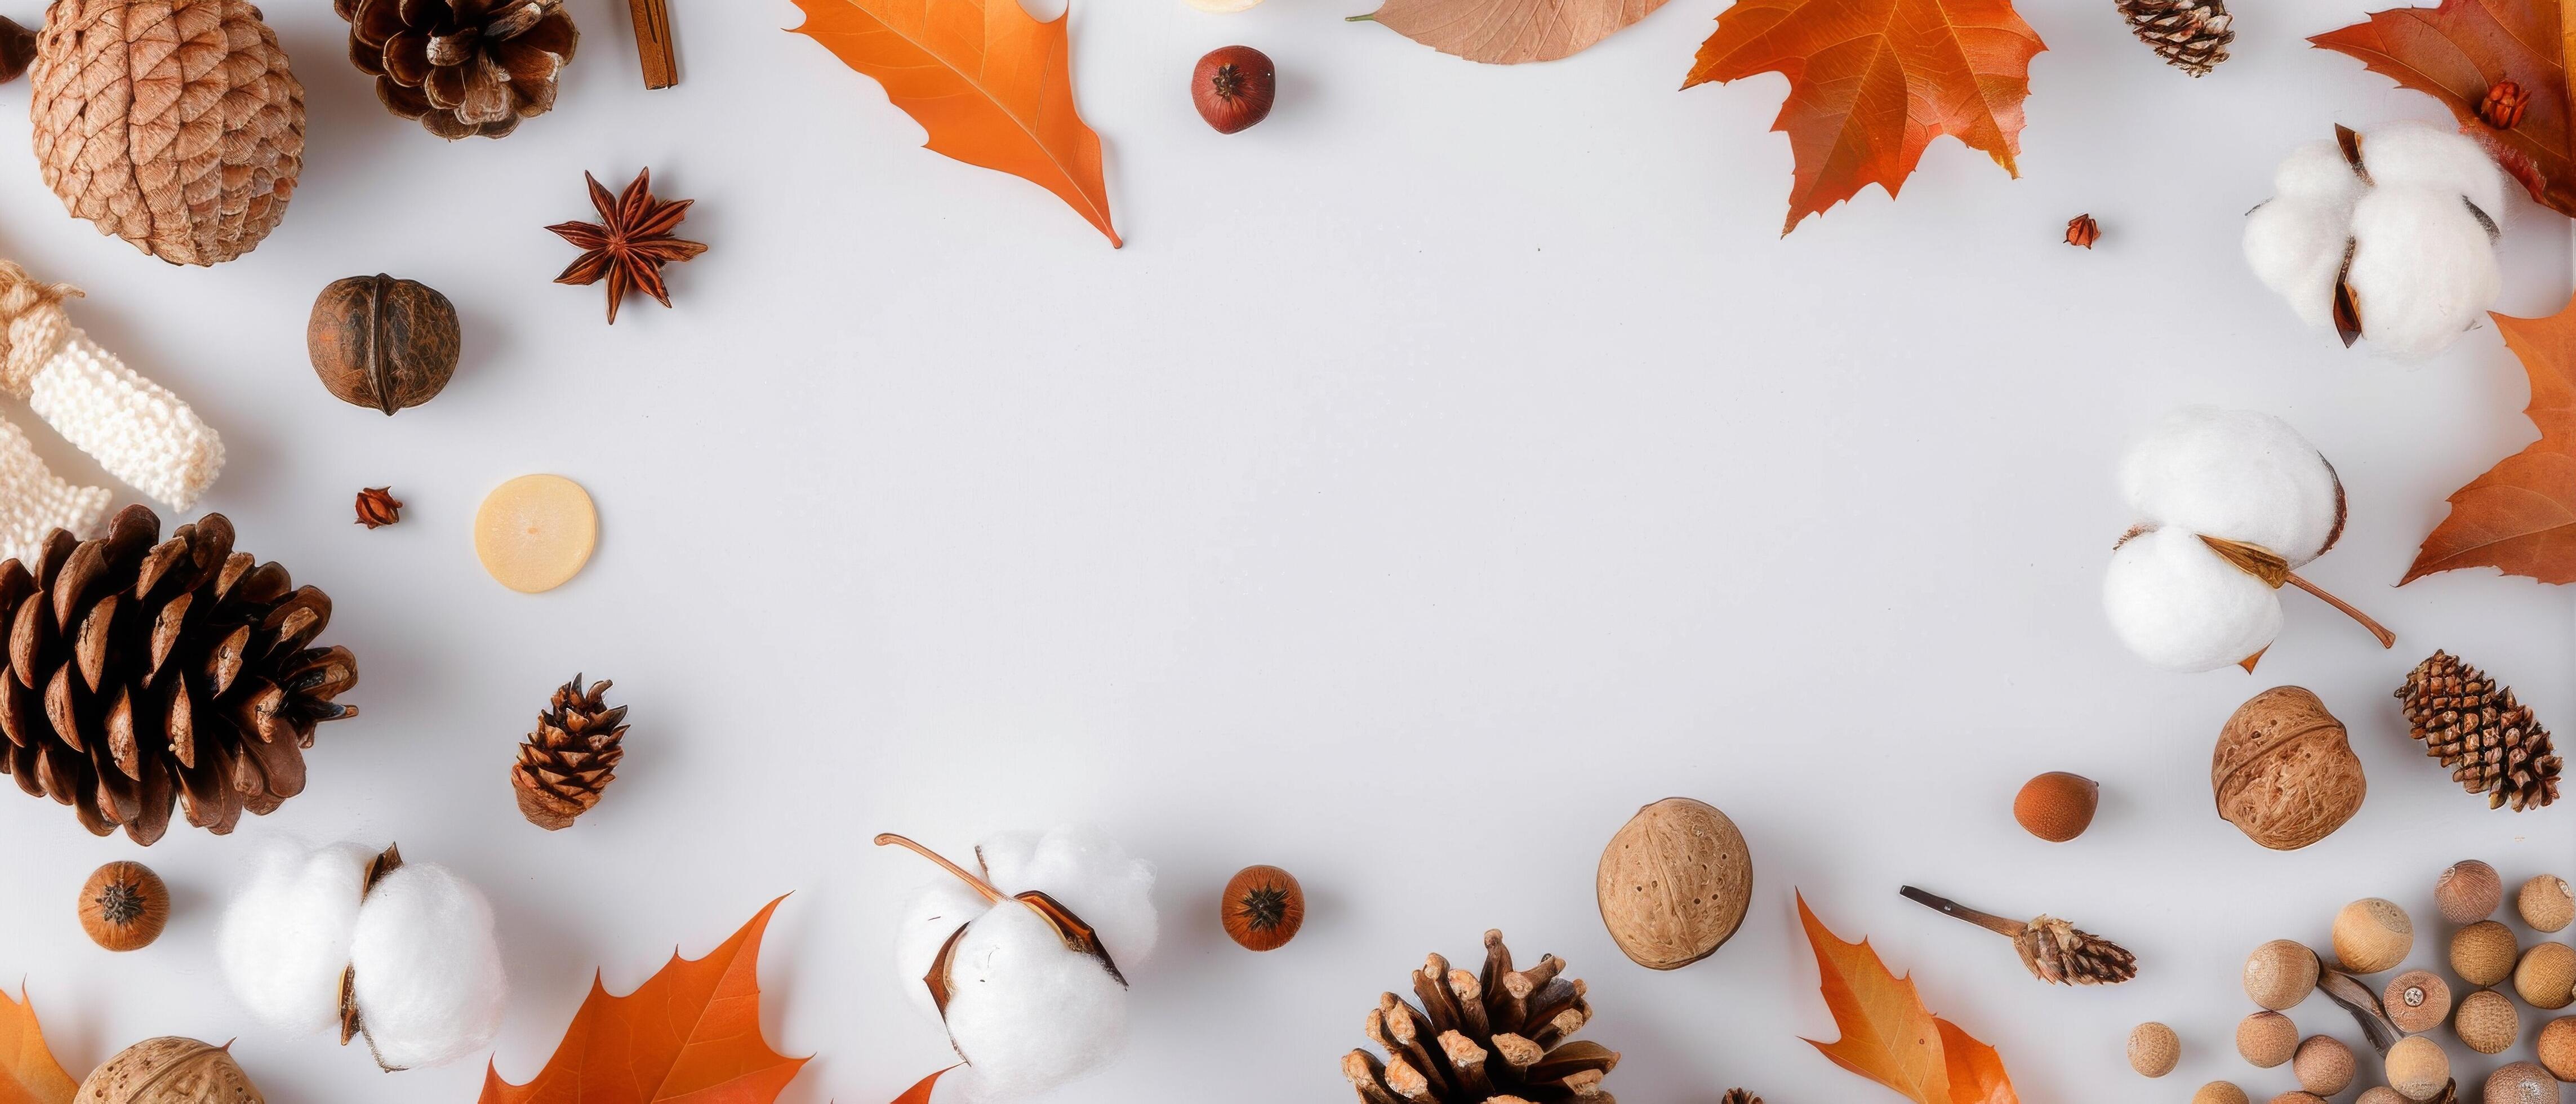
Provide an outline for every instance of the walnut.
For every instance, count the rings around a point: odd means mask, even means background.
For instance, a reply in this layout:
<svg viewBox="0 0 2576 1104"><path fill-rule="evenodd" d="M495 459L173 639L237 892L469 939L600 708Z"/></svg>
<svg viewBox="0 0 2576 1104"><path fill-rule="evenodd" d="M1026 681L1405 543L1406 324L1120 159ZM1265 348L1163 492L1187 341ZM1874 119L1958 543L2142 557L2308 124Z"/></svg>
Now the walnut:
<svg viewBox="0 0 2576 1104"><path fill-rule="evenodd" d="M2223 727L2213 755L2211 781L2219 813L2257 843L2275 850L2297 850L2326 837L2346 823L2361 806L2367 790L2362 765L2348 745L2345 728L2313 693L2303 688L2284 686L2265 691L2240 706Z"/></svg>

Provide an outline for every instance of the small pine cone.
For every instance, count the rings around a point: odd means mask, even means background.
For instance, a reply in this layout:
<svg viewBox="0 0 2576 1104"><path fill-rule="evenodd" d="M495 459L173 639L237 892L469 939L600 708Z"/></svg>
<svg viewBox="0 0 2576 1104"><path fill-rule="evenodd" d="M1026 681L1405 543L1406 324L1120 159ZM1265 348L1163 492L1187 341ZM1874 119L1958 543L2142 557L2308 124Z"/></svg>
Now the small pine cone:
<svg viewBox="0 0 2576 1104"><path fill-rule="evenodd" d="M1621 1056L1596 1042L1567 1040L1591 1019L1584 982L1563 977L1564 961L1550 954L1526 969L1515 969L1499 931L1485 933L1486 959L1481 972L1456 969L1435 953L1411 976L1418 1007L1386 992L1365 1020L1365 1034L1387 1055L1384 1061L1362 1049L1347 1052L1341 1068L1363 1104L1507 1104L1514 1101L1578 1101L1614 1104L1599 1085Z"/></svg>
<svg viewBox="0 0 2576 1104"><path fill-rule="evenodd" d="M2043 915L2028 922L2024 932L2013 941L2025 966L2035 977L2050 983L2074 985L2115 984L2134 979L2136 972L2135 955L2115 944L2075 928L2070 922Z"/></svg>
<svg viewBox="0 0 2576 1104"><path fill-rule="evenodd" d="M623 723L627 707L606 708L603 695L612 684L605 680L593 683L585 694L579 675L555 691L536 728L524 741L511 774L521 812L530 822L550 830L564 829L599 802L622 757L621 739L629 726Z"/></svg>
<svg viewBox="0 0 2576 1104"><path fill-rule="evenodd" d="M2410 736L2425 743L2427 756L2439 759L2468 793L2488 793L2491 809L2509 805L2517 812L2550 804L2557 799L2562 760L2554 754L2550 734L2512 694L2481 671L2439 650L2414 669L2396 692L2410 726Z"/></svg>
<svg viewBox="0 0 2576 1104"><path fill-rule="evenodd" d="M2226 48L2233 40L2232 17L2227 11L2224 0L2117 0L2118 8L2136 37L2154 49L2166 62L2199 78L2229 57Z"/></svg>
<svg viewBox="0 0 2576 1104"><path fill-rule="evenodd" d="M1762 1104L1761 1098L1755 1096L1740 1088L1730 1090L1721 1100L1721 1104Z"/></svg>

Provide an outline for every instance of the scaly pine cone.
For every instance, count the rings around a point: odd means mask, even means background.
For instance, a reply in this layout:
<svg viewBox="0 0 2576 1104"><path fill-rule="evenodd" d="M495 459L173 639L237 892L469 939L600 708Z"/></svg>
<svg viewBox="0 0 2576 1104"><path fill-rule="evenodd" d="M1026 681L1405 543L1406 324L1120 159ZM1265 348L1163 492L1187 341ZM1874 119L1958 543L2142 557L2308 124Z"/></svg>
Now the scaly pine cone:
<svg viewBox="0 0 2576 1104"><path fill-rule="evenodd" d="M2195 77L2204 76L2229 56L2225 48L2233 41L2232 16L2227 12L2224 0L2117 0L2118 9L2136 36L2151 47L2171 65L2184 70Z"/></svg>
<svg viewBox="0 0 2576 1104"><path fill-rule="evenodd" d="M2554 752L2550 735L2512 693L2476 668L2439 650L2413 670L2395 694L2402 702L2411 737L2425 743L2428 755L2455 769L2452 776L2468 793L2488 793L2491 809L2510 804L2514 811L2549 805L2557 799L2562 761Z"/></svg>
<svg viewBox="0 0 2576 1104"><path fill-rule="evenodd" d="M1363 1104L1477 1104L1518 1101L1579 1101L1588 1104L1616 1104L1599 1085L1617 1063L1620 1055L1592 1041L1565 1041L1591 1018L1584 982L1561 977L1564 962L1551 954L1525 970L1516 970L1499 930L1485 934L1486 958L1481 974L1453 968L1436 953L1411 978L1420 1009L1387 992L1368 1014L1364 1031L1388 1056L1383 1063L1363 1049L1350 1051L1341 1066Z"/></svg>
<svg viewBox="0 0 2576 1104"><path fill-rule="evenodd" d="M628 707L606 708L603 694L613 683L603 680L592 684L586 693L581 689L581 674L576 676L553 693L549 709L541 714L536 729L524 740L511 776L522 813L530 822L553 831L565 828L598 803L622 758L621 740L628 727L623 723Z"/></svg>
<svg viewBox="0 0 2576 1104"><path fill-rule="evenodd" d="M1901 895L1927 907L2010 938L2025 968L2037 979L2054 984L2079 985L2116 984L2132 980L2136 974L2135 955L2116 944L2076 928L2071 923L2043 914L2025 923L1978 911L1912 886L1901 887Z"/></svg>
<svg viewBox="0 0 2576 1104"><path fill-rule="evenodd" d="M1736 1088L1729 1091L1722 1099L1720 1104L1762 1104L1761 1098L1755 1096L1740 1088Z"/></svg>
<svg viewBox="0 0 2576 1104"><path fill-rule="evenodd" d="M496 138L512 133L521 120L550 111L557 96L560 69L575 53L579 35L560 0L334 0L334 10L350 24L350 59L364 73L375 78L379 98L396 116L418 120L432 133L451 140L477 135Z"/></svg>

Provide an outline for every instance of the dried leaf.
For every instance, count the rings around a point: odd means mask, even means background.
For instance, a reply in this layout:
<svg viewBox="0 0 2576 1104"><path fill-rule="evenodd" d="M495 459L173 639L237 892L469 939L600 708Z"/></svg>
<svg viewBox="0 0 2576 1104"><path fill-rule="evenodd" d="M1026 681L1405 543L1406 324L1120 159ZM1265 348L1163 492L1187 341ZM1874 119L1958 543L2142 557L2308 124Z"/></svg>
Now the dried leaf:
<svg viewBox="0 0 2576 1104"><path fill-rule="evenodd" d="M795 0L808 21L794 30L815 39L851 67L880 82L892 102L926 128L928 148L958 160L1020 176L1054 192L1117 245L1121 242L1111 222L1098 137L1079 117L1073 100L1065 16L1041 24L1012 0Z"/></svg>
<svg viewBox="0 0 2576 1104"><path fill-rule="evenodd" d="M1816 956L1822 980L1820 989L1843 1036L1831 1044L1806 1040L1843 1069L1885 1085L1919 1104L2019 1104L1997 1051L1925 1010L1910 979L1894 977L1865 941L1854 945L1837 939L1815 916L1800 894L1797 899L1801 921Z"/></svg>
<svg viewBox="0 0 2576 1104"><path fill-rule="evenodd" d="M1657 10L1666 0L1387 0L1374 14L1351 19L1376 21L1417 42L1472 61L1495 64L1509 64L1560 59L1583 50Z"/></svg>
<svg viewBox="0 0 2576 1104"><path fill-rule="evenodd" d="M781 898L770 902L740 930L704 958L690 962L677 955L627 997L611 997L597 979L555 1053L536 1077L524 1085L510 1085L489 1065L480 1104L770 1104L809 1059L785 1057L769 1049L761 1033L757 972L760 941Z"/></svg>
<svg viewBox="0 0 2576 1104"><path fill-rule="evenodd" d="M72 1104L79 1087L51 1055L30 1002L26 1002L23 989L20 998L14 1001L0 989L0 1104Z"/></svg>
<svg viewBox="0 0 2576 1104"><path fill-rule="evenodd" d="M2571 157L2567 109L2567 84L2561 56L2558 4L2546 0L2445 0L2436 8L2404 8L2376 13L2364 22L2310 38L2312 45L2352 56L2402 86L2430 94L2451 111L2464 133L2486 145L2504 168L2524 184L2535 200L2564 214L2576 215L2576 157ZM2495 83L2510 79L2529 92L2529 102L2519 122L2509 130L2498 130L2480 117L2479 106Z"/></svg>
<svg viewBox="0 0 2576 1104"><path fill-rule="evenodd" d="M953 1066L932 1073L923 1079L893 1101L892 1104L930 1104L932 1090L941 1076L957 1067Z"/></svg>
<svg viewBox="0 0 2576 1104"><path fill-rule="evenodd" d="M2046 47L2007 0L1740 0L1718 17L1718 28L1702 45L1683 88L1777 71L1790 79L1789 94L1773 128L1791 137L1796 173L1784 235L1810 214L1819 214L1874 182L1894 198L1933 137L1946 134L1990 155L2014 177L2030 59Z"/></svg>
<svg viewBox="0 0 2576 1104"><path fill-rule="evenodd" d="M2526 412L2542 438L2452 493L2450 514L2428 535L2400 585L2432 573L2483 565L2550 583L2576 582L2576 300L2569 307L2547 318L2527 319L2491 314L2510 349L2520 358L2530 382L2530 397Z"/></svg>

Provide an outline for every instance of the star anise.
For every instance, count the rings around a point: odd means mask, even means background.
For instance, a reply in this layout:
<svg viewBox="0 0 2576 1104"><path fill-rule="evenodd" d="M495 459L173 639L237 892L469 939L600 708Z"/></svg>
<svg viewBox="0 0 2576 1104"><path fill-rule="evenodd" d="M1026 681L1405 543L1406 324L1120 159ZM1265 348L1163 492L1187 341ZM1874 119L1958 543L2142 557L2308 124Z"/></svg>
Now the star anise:
<svg viewBox="0 0 2576 1104"><path fill-rule="evenodd" d="M599 223L568 222L549 226L549 230L585 251L554 282L582 286L607 280L607 322L614 324L620 305L630 288L644 290L667 308L672 304L659 269L668 262L690 260L708 249L704 244L672 236L693 200L659 201L649 192L649 167L614 197L590 174L585 173L591 199L603 220Z"/></svg>

